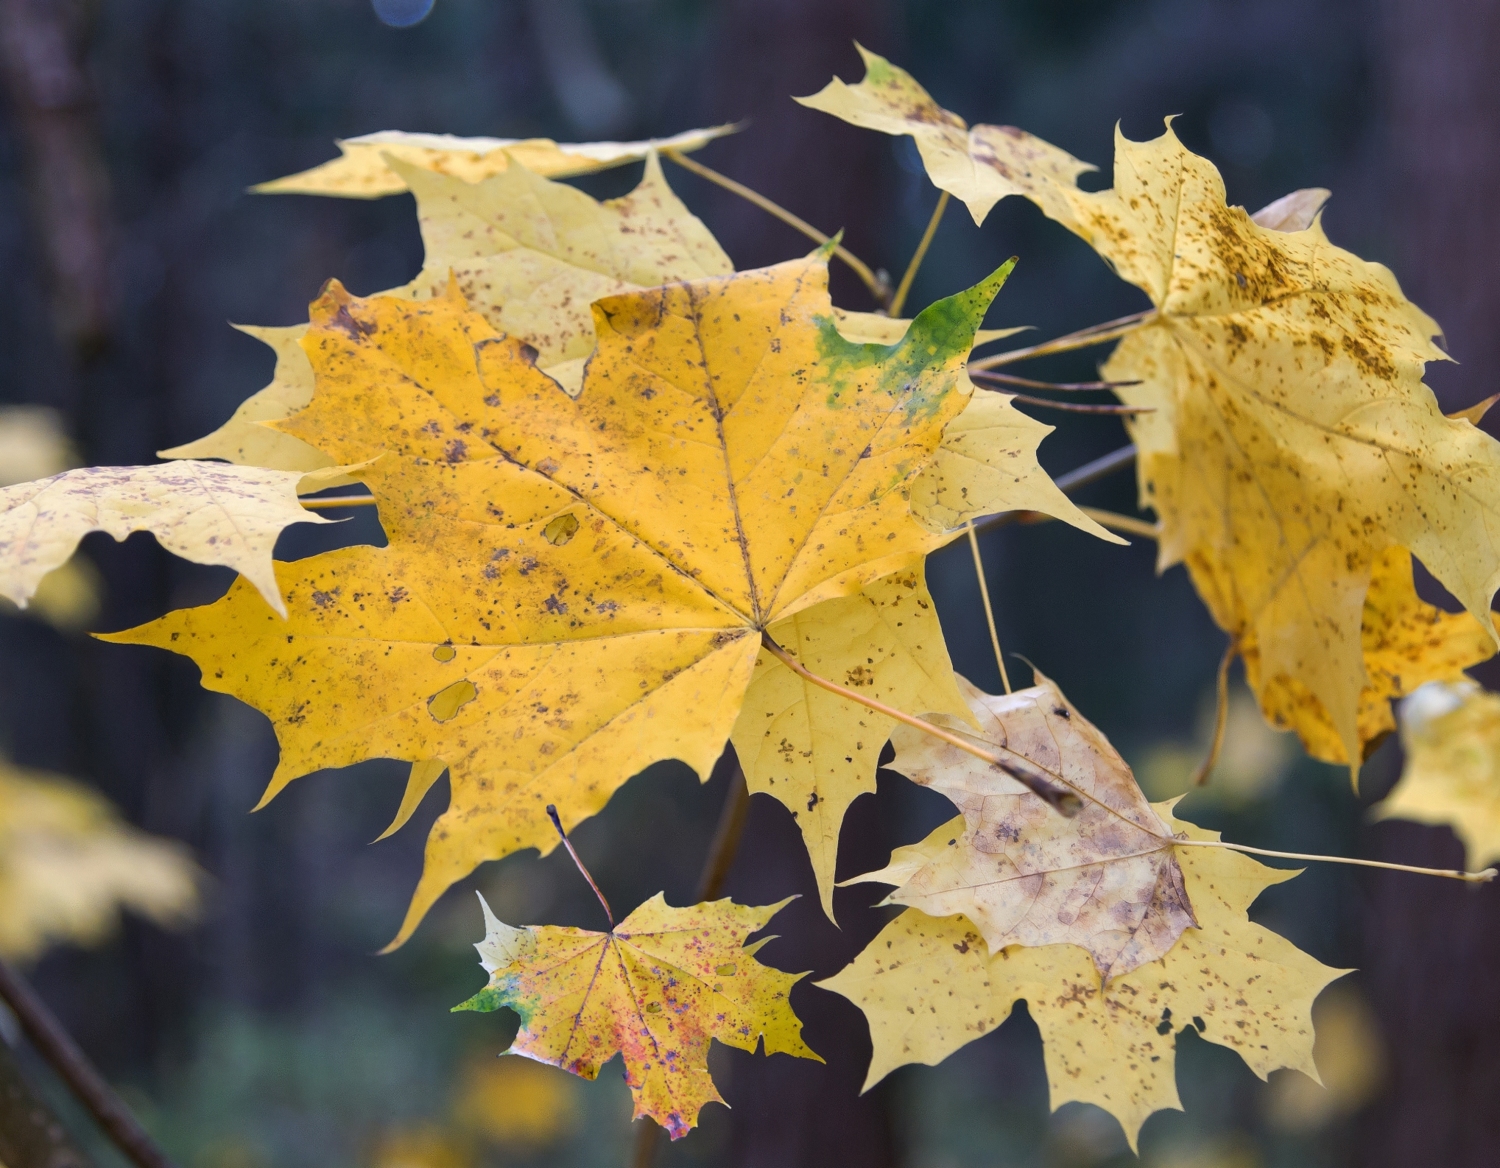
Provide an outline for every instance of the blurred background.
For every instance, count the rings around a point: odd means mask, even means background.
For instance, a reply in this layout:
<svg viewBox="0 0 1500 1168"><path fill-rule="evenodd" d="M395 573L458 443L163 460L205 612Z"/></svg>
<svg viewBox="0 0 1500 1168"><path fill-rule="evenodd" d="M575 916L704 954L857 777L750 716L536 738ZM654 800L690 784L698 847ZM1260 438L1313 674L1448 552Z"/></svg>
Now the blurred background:
<svg viewBox="0 0 1500 1168"><path fill-rule="evenodd" d="M862 73L854 39L901 64L967 120L1017 124L1106 169L1117 119L1132 138L1155 136L1164 117L1223 170L1231 201L1254 209L1298 186L1332 187L1325 223L1333 241L1394 268L1408 293L1442 323L1454 358L1429 378L1448 410L1500 390L1500 221L1488 206L1500 177L1500 6L1482 0L83 0L0 0L0 404L55 410L25 415L50 434L50 470L0 450L4 482L76 464L130 464L209 431L270 377L271 352L225 323L294 324L329 276L364 294L406 282L422 262L413 202L249 196L245 187L332 158L333 139L386 129L574 140L645 137L746 118L748 129L698 154L899 275L937 200L909 141L858 130L789 100ZM172 929L133 915L98 944L33 946L28 975L173 1156L191 1168L476 1168L488 1164L621 1165L631 1140L628 1095L613 1065L593 1084L498 1053L514 1033L511 1016L447 1013L484 982L470 945L483 934L475 887L507 922L599 925L596 903L561 852L491 863L447 895L406 948L381 958L417 877L425 830L447 799L444 781L397 837L369 847L398 804L405 768L378 762L303 780L250 816L277 756L268 722L246 706L199 690L195 666L165 653L93 643L84 630L116 630L219 595L228 575L171 559L144 536L86 541L73 581L51 607L0 614L0 752L16 765L74 776L136 827L174 842L178 877L202 889L196 924L158 887L133 901ZM1326 1087L1287 1071L1262 1084L1233 1053L1189 1034L1176 1040L1183 1112L1159 1112L1144 1127L1140 1159L1158 1166L1492 1165L1500 1147L1499 890L1323 866L1266 893L1251 914L1330 965L1359 968L1320 999L1318 1057ZM1080 1104L1049 1113L1039 1037L1025 1011L936 1068L907 1067L859 1097L870 1041L855 1007L804 982L792 999L826 1065L715 1050L711 1065L732 1110L710 1106L694 1135L662 1152L663 1165L1099 1166L1134 1162L1114 1119ZM1116 549L1055 524L995 531L984 546L1004 647L1031 658L1119 745L1154 798L1181 791L1206 744L1214 669L1224 644L1179 568L1157 579L1150 545ZM1263 725L1238 678L1224 763L1180 813L1250 844L1460 867L1463 852L1448 830L1364 819L1400 769L1394 741L1366 766L1362 792ZM1021 257L989 321L1058 334L1145 306L1086 246L1014 198L979 227L952 210L914 287L913 310ZM575 840L617 907L656 893L687 902L727 785L666 764L632 780ZM822 917L795 825L780 804L756 799L728 892L753 904L800 892L762 956L777 967L831 975L889 918L873 885L838 892L839 929ZM855 803L844 829L840 876L866 871L952 813L942 798L883 771L879 795ZM807 241L753 207L671 166L667 177L743 268L804 254ZM968 553L960 542L928 567L958 668L985 689L999 688ZM1124 443L1117 420L1056 415L1042 461L1056 475ZM121 1163L20 1042L15 1055L101 1166ZM1131 512L1129 474L1090 487L1082 501ZM1091 377L1103 350L1052 359L1040 375ZM628 190L639 165L578 180L596 196ZM835 267L835 301L869 309L863 285ZM315 552L319 533L295 528L278 549L283 559ZM341 538L377 538L368 517Z"/></svg>

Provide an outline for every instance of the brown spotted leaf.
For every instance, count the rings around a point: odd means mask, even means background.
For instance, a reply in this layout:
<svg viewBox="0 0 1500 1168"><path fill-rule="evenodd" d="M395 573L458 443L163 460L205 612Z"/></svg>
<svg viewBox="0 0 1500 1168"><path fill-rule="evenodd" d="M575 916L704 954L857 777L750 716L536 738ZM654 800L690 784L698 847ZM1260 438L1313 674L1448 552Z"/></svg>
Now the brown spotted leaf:
<svg viewBox="0 0 1500 1168"><path fill-rule="evenodd" d="M981 733L949 715L932 715L932 721L989 749L1001 748L1041 769L1053 782L1077 793L1083 807L1072 819L1061 815L1015 778L944 741L899 724L891 735L897 752L891 768L948 796L964 813L964 831L895 851L888 867L857 879L900 885L889 899L940 918L961 912L978 927L993 954L1010 945L1075 944L1088 951L1106 981L1164 955L1194 920L1169 828L1153 810L1128 767L1101 732L1078 713L1053 682L1038 674L1036 686L1007 695L989 695L959 679Z"/></svg>

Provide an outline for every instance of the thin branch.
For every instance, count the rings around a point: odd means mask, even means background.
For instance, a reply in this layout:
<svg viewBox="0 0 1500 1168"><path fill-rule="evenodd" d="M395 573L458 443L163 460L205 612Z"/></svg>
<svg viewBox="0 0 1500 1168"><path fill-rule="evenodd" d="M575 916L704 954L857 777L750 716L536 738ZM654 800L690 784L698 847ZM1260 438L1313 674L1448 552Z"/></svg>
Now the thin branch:
<svg viewBox="0 0 1500 1168"><path fill-rule="evenodd" d="M828 243L831 237L819 231L804 220L752 189L676 151L668 150L662 155L685 169L736 194L764 210L821 245ZM879 304L883 306L889 303L890 292L887 283L881 280L870 267L840 244L833 253L841 259L859 276Z"/></svg>
<svg viewBox="0 0 1500 1168"><path fill-rule="evenodd" d="M1144 538L1155 540L1160 539L1160 530L1158 525L1133 517L1102 509L1089 507L1079 507L1080 511L1106 528L1140 536ZM1043 519L1052 519L1050 515Z"/></svg>
<svg viewBox="0 0 1500 1168"><path fill-rule="evenodd" d="M1110 381L1100 380L1084 382L1053 382L1028 378L988 370L974 369L971 365L970 376L981 381L1005 385L1069 392L1082 391L1109 390L1140 385L1141 381Z"/></svg>
<svg viewBox="0 0 1500 1168"><path fill-rule="evenodd" d="M933 239L937 228L950 201L949 191L943 190L926 228L897 288L888 305L888 311L891 316L899 316L904 305L913 280L923 261Z"/></svg>
<svg viewBox="0 0 1500 1168"><path fill-rule="evenodd" d="M600 902L609 924L609 931L613 932L615 921L609 905L603 893L581 860L562 825L555 805L549 804L545 810L554 825L565 847L581 873L594 891Z"/></svg>
<svg viewBox="0 0 1500 1168"><path fill-rule="evenodd" d="M1230 667L1238 651L1237 642L1232 637L1222 657L1217 671L1216 684L1216 710L1213 737L1208 754L1195 771L1192 782L1193 787L1205 785L1221 751L1226 728L1229 700L1228 681Z"/></svg>
<svg viewBox="0 0 1500 1168"><path fill-rule="evenodd" d="M1101 415L1133 416L1155 412L1155 407L1140 407L1124 405L1102 404L1085 404L1066 402L1060 402L1021 393L1009 393L1012 400L1024 402L1041 407L1067 412Z"/></svg>
<svg viewBox="0 0 1500 1168"><path fill-rule="evenodd" d="M1136 447L1131 444L1111 452L1057 478L1054 482L1064 494L1070 494L1107 476L1133 463L1136 457ZM975 523L975 531L982 532L1020 522L1038 522L1048 517L1029 511L1011 511L994 514Z"/></svg>
<svg viewBox="0 0 1500 1168"><path fill-rule="evenodd" d="M1013 692L998 637L996 622L987 584L979 543L972 521L966 521L967 534L986 617L993 650L1005 691L1008 695Z"/></svg>
<svg viewBox="0 0 1500 1168"><path fill-rule="evenodd" d="M89 1061L44 1002L17 972L0 960L0 997L11 1009L34 1048L49 1064L123 1155L138 1168L173 1168L172 1162L139 1123L124 1103Z"/></svg>
<svg viewBox="0 0 1500 1168"><path fill-rule="evenodd" d="M795 673L810 683L948 743L997 768L1020 782L1067 818L1073 818L1082 808L1082 799L1072 791L1055 783L1051 776L1026 757L1002 747L1000 754L980 747L961 736L813 673L807 669L766 634L762 633L762 645Z"/></svg>
<svg viewBox="0 0 1500 1168"><path fill-rule="evenodd" d="M1071 333L1033 346L1004 352L971 363L970 369L984 370L995 368L1026 359L1084 348L1103 343L1128 334L1154 318L1157 313L1152 309Z"/></svg>
<svg viewBox="0 0 1500 1168"><path fill-rule="evenodd" d="M1296 853L1258 848L1226 841L1208 841L1175 839L1174 844L1179 847L1199 847L1218 848L1263 856L1313 862L1327 862L1405 872L1453 879L1473 883L1487 883L1495 879L1500 870L1492 867L1476 872L1436 869L1349 857Z"/></svg>
<svg viewBox="0 0 1500 1168"><path fill-rule="evenodd" d="M301 500L302 506L307 509L320 510L325 509L374 505L377 501L373 495L351 495L320 499L309 499Z"/></svg>

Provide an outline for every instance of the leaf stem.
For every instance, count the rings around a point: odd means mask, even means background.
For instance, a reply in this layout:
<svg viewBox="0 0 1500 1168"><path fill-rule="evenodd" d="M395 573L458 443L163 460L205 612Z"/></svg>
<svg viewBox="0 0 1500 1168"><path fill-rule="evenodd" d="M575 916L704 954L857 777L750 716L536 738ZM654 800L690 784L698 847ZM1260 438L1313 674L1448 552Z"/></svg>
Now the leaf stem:
<svg viewBox="0 0 1500 1168"><path fill-rule="evenodd" d="M1077 331L1036 345L1004 352L972 362L969 368L981 371L1036 357L1085 348L1119 338L1140 327L1155 317L1156 309L1150 309Z"/></svg>
<svg viewBox="0 0 1500 1168"><path fill-rule="evenodd" d="M1155 540L1160 539L1160 529L1158 525L1135 517L1120 514L1112 511L1089 507L1079 507L1080 511L1104 527ZM1052 519L1051 515L1043 518Z"/></svg>
<svg viewBox="0 0 1500 1168"><path fill-rule="evenodd" d="M915 276L923 261L933 239L937 228L950 201L950 192L943 190L924 232L895 292L887 305L890 316L899 316L905 302Z"/></svg>
<svg viewBox="0 0 1500 1168"><path fill-rule="evenodd" d="M566 849L574 861L578 869L598 897L609 924L609 930L612 934L615 925L615 921L609 905L603 893L581 860L562 825L555 805L549 804L546 808L546 812L553 823Z"/></svg>
<svg viewBox="0 0 1500 1168"><path fill-rule="evenodd" d="M1296 853L1258 848L1221 840L1215 841L1189 840L1175 839L1175 846L1219 848L1263 856L1313 862L1327 862L1405 872L1454 879L1471 883L1487 883L1493 880L1500 871L1493 867L1477 872L1437 869L1349 857Z"/></svg>
<svg viewBox="0 0 1500 1168"><path fill-rule="evenodd" d="M33 1046L54 1070L120 1152L138 1168L173 1168L172 1162L139 1123L124 1103L89 1061L45 1003L24 979L4 962L0 960L0 998L9 1006Z"/></svg>
<svg viewBox="0 0 1500 1168"><path fill-rule="evenodd" d="M334 497L323 499L312 499L300 500L304 508L316 510L336 508L362 506L375 504L377 499L372 495L351 495Z"/></svg>
<svg viewBox="0 0 1500 1168"><path fill-rule="evenodd" d="M811 672L780 646L767 633L762 632L762 645L796 674L812 684L948 743L996 767L1023 784L1066 818L1073 818L1082 808L1082 799L1074 792L1058 785L1032 761L1003 747L1000 754L978 746L959 735Z"/></svg>
<svg viewBox="0 0 1500 1168"><path fill-rule="evenodd" d="M1132 444L1115 450L1057 478L1054 483L1065 494L1070 494L1133 463L1136 457L1136 447ZM1020 522L1038 522L1047 517L1036 512L1024 511L1009 511L997 513L975 523L975 531L982 532Z"/></svg>
<svg viewBox="0 0 1500 1168"><path fill-rule="evenodd" d="M1101 415L1134 416L1156 412L1154 407L1142 407L1125 405L1061 402L1033 396L1028 394L1011 392L1007 395L1013 400L1025 402L1037 406L1067 412Z"/></svg>
<svg viewBox="0 0 1500 1168"><path fill-rule="evenodd" d="M1000 675L1006 694L1012 694L1012 689L999 640L995 618L989 592L978 539L972 521L966 521L967 536L974 563L975 571L982 599L993 649Z"/></svg>
<svg viewBox="0 0 1500 1168"><path fill-rule="evenodd" d="M685 169L736 194L764 210L821 245L828 243L831 237L819 231L804 220L752 189L674 150L667 150L662 155ZM886 306L890 301L890 292L887 282L880 279L870 267L840 244L833 252L848 265L861 279L881 306Z"/></svg>
<svg viewBox="0 0 1500 1168"><path fill-rule="evenodd" d="M1109 390L1142 384L1138 381L1113 381L1099 380L1083 382L1052 382L985 370L975 369L971 366L969 375L982 381L1021 387L1073 392L1078 391Z"/></svg>
<svg viewBox="0 0 1500 1168"><path fill-rule="evenodd" d="M1192 781L1193 786L1205 785L1222 749L1227 722L1229 697L1228 690L1229 669L1238 651L1237 643L1232 637L1220 661L1216 677L1216 710L1213 737L1208 753L1194 773Z"/></svg>

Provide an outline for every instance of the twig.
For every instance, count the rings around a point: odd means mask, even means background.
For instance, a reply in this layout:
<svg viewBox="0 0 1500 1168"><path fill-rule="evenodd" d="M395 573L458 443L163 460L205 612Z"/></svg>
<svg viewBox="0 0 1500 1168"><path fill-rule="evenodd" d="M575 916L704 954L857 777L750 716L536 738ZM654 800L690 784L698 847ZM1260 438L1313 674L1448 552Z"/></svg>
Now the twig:
<svg viewBox="0 0 1500 1168"><path fill-rule="evenodd" d="M897 721L944 741L1001 770L1026 786L1066 818L1073 818L1082 808L1082 799L1033 761L1002 746L999 753L981 748L961 736L811 672L781 647L768 634L762 633L762 645L806 681Z"/></svg>
<svg viewBox="0 0 1500 1168"><path fill-rule="evenodd" d="M1160 539L1160 530L1158 525L1133 517L1102 509L1090 507L1079 507L1080 511L1104 527L1154 540Z"/></svg>
<svg viewBox="0 0 1500 1168"><path fill-rule="evenodd" d="M1132 444L1113 451L1057 478L1054 482L1064 494L1070 494L1131 464L1136 459L1136 447ZM975 531L982 532L1020 522L1038 522L1047 517L1036 512L1022 511L1010 511L995 514L975 523Z"/></svg>
<svg viewBox="0 0 1500 1168"><path fill-rule="evenodd" d="M581 873L594 891L600 902L609 924L609 931L613 932L615 921L609 905L603 893L581 860L562 825L555 805L549 804L545 810L554 825L565 847Z"/></svg>
<svg viewBox="0 0 1500 1168"><path fill-rule="evenodd" d="M1487 883L1493 880L1500 871L1493 867L1477 872L1436 869L1364 859L1314 854L1295 853L1258 848L1226 841L1176 840L1172 841L1177 846L1219 848L1263 856L1313 862L1326 862L1406 872L1453 879L1473 883Z"/></svg>
<svg viewBox="0 0 1500 1168"><path fill-rule="evenodd" d="M1228 685L1229 669L1238 651L1238 644L1232 637L1220 661L1216 678L1216 710L1213 737L1208 754L1195 771L1192 782L1192 786L1204 786L1221 752L1227 722L1228 704Z"/></svg>
<svg viewBox="0 0 1500 1168"><path fill-rule="evenodd" d="M819 231L804 220L752 189L676 151L668 150L662 155L685 169L736 194L771 214L821 245L828 243L831 237ZM879 304L883 306L889 303L890 294L888 284L880 279L872 269L840 244L833 252L856 272Z"/></svg>
<svg viewBox="0 0 1500 1168"><path fill-rule="evenodd" d="M950 192L943 190L924 232L896 290L888 305L888 311L891 316L899 316L905 302L915 276L923 261L950 200Z"/></svg>
<svg viewBox="0 0 1500 1168"><path fill-rule="evenodd" d="M139 1168L173 1168L172 1162L156 1144L67 1033L55 1016L25 980L4 962L0 960L0 997L11 1009L34 1048L49 1064L123 1155Z"/></svg>
<svg viewBox="0 0 1500 1168"><path fill-rule="evenodd" d="M1131 416L1156 412L1154 407L1140 407L1124 405L1102 404L1086 404L1066 402L1060 402L1021 393L1010 393L1011 400L1024 402L1038 406L1068 412L1102 415Z"/></svg>
<svg viewBox="0 0 1500 1168"><path fill-rule="evenodd" d="M1013 692L998 637L996 622L988 589L979 543L972 521L966 521L967 534L986 617L993 650L1005 691L1008 695Z"/></svg>
<svg viewBox="0 0 1500 1168"><path fill-rule="evenodd" d="M971 367L970 372L971 377L987 382L1024 387L1068 392L1081 391L1110 390L1140 385L1141 381L1110 381L1100 380L1085 382L1053 382L1022 377L1014 375L994 372L989 370L975 369Z"/></svg>
<svg viewBox="0 0 1500 1168"><path fill-rule="evenodd" d="M1026 359L1089 347L1118 338L1140 327L1156 315L1152 309L1071 333L1036 345L1000 353L971 363L970 369L983 371Z"/></svg>

